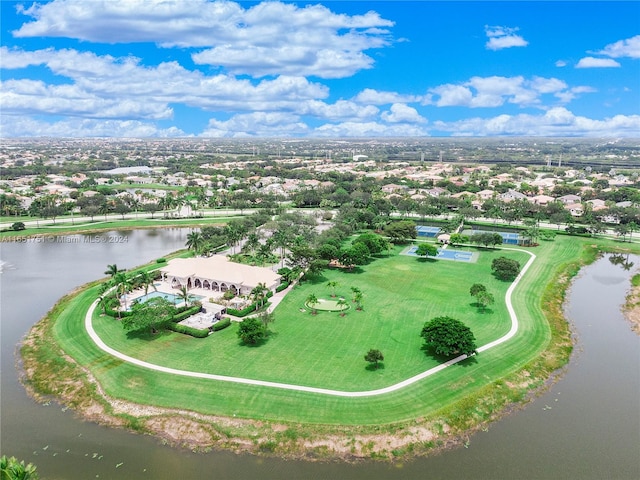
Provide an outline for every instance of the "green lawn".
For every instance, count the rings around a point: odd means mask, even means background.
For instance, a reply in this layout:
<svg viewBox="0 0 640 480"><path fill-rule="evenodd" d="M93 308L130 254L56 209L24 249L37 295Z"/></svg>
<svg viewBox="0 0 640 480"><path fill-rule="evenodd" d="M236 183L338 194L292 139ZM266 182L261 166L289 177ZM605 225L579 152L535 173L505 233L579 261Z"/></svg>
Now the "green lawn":
<svg viewBox="0 0 640 480"><path fill-rule="evenodd" d="M488 276L491 260L505 252L488 251L482 253L477 264L445 261L427 261L409 256L394 255L377 259L360 272L326 271L323 277L293 289L275 311L274 334L260 347L248 347L241 344L236 335L237 324L202 340L170 332L154 339L128 338L118 323L107 317L96 318L96 329L105 342L117 350L155 364L188 370L349 391L368 390L391 385L437 365L442 359L427 355L421 349L420 330L426 321L438 315L448 315L463 320L474 332L480 346L505 334L511 326L504 306L504 294L509 284ZM321 312L313 316L305 305L308 295L313 292L318 298L329 297L331 292L326 283L332 280L339 283L336 293L351 301L351 285L360 288L364 295L363 312L352 307L344 317L335 312ZM483 281L499 301L489 310L482 312L474 305L469 293L469 286ZM378 348L385 356L384 368L374 372L367 371L363 357L370 348ZM509 252L509 256L517 258L524 264L525 254Z"/></svg>
<svg viewBox="0 0 640 480"><path fill-rule="evenodd" d="M495 256L505 255L524 263L529 257L524 252L482 250L477 264L446 261L425 261L412 257L395 255L380 258L356 272L326 271L323 278L295 288L275 311L274 333L265 344L255 348L241 345L236 336L236 324L203 340L172 333L164 333L150 340L128 338L116 321L108 317L95 317L94 326L105 342L124 353L155 363L180 369L344 390L369 390L390 385L437 365L438 361L422 351L419 333L424 322L435 316L448 315L464 321L474 331L479 346L499 337L508 331L510 324L504 305L504 293L509 285L490 276L490 263ZM485 386L522 368L544 350L551 337L549 326L542 315L541 300L543 291L558 266L578 258L587 239L559 237L534 249L538 259L515 291L512 299L520 320L520 330L512 340L399 391L381 396L358 398L346 398L174 376L136 367L110 357L96 348L83 330L83 313L95 296L95 288L83 293L61 314L53 332L64 349L81 363L90 367L109 395L140 403L182 408L206 413L282 421L335 424L383 424L431 415L470 395L477 395ZM312 293L319 297L329 297L331 290L325 285L331 279L340 283L336 293L351 299L350 286L358 286L364 294L364 311L349 310L345 318L335 312L301 313L306 298ZM484 283L497 299L489 312L482 313L473 305L468 290L473 283ZM384 368L374 371L368 369L363 357L370 348L380 349L385 357Z"/></svg>

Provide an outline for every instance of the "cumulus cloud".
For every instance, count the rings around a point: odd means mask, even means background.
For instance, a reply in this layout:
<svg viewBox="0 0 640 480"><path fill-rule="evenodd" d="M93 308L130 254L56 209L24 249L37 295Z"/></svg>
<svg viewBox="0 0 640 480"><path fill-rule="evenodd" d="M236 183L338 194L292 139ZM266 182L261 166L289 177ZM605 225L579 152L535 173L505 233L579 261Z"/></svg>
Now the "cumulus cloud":
<svg viewBox="0 0 640 480"><path fill-rule="evenodd" d="M473 118L452 122L445 122L439 121L434 123L434 128L439 131L446 132L458 136L491 136L498 135L521 136L589 136L593 137L612 136L637 137L640 133L640 115L618 115L600 120L575 115L564 107L555 107L540 115L523 114L517 115L500 115L490 118Z"/></svg>
<svg viewBox="0 0 640 480"><path fill-rule="evenodd" d="M413 125L405 124L388 125L375 122L343 122L336 124L325 124L318 127L313 130L313 136L326 138L327 137L400 137L427 136L428 132L421 127Z"/></svg>
<svg viewBox="0 0 640 480"><path fill-rule="evenodd" d="M407 103L420 101L422 97L415 95L410 95L387 91L379 91L374 89L366 88L357 94L353 99L355 102L364 104L375 105L381 105L397 103Z"/></svg>
<svg viewBox="0 0 640 480"><path fill-rule="evenodd" d="M309 101L328 97L328 89L324 86L301 77L281 76L256 82L223 74L208 76L198 71L189 71L176 62L165 62L155 66L143 66L136 57L116 58L108 55L102 56L89 52L49 49L33 51L24 51L1 47L2 68L21 68L34 65L44 65L53 73L68 79L69 83L61 85L49 85L29 80L15 80L4 82L2 93L4 100L9 102L13 113L19 113L21 108L30 113L70 114L89 117L169 118L172 113L170 103L178 103L211 111L227 109L241 111L264 110L296 110Z"/></svg>
<svg viewBox="0 0 640 480"><path fill-rule="evenodd" d="M387 122L392 123L425 123L426 119L419 114L416 109L407 105L399 103L396 103L391 106L389 111L382 113L381 118Z"/></svg>
<svg viewBox="0 0 640 480"><path fill-rule="evenodd" d="M205 48L193 54L194 63L226 67L230 73L258 76L284 74L298 76L314 75L323 78L340 78L350 76L362 69L371 68L374 60L363 52L367 50L384 47L390 43L389 27L394 26L392 22L371 11L361 15L336 14L322 5L297 6L289 3L276 2L264 2L247 9L232 1L189 0L148 0L144 1L118 0L55 0L45 4L34 3L30 8L20 8L20 13L35 18L13 33L19 37L62 37L106 43L153 42L164 47Z"/></svg>
<svg viewBox="0 0 640 480"><path fill-rule="evenodd" d="M8 121L3 122L3 135L9 137L48 137L67 138L100 137L143 138L155 137L159 138L180 137L190 136L183 131L176 127L162 129L150 123L131 120L118 120L70 119L50 123L23 116L17 116Z"/></svg>
<svg viewBox="0 0 640 480"><path fill-rule="evenodd" d="M483 107L498 107L508 103L524 106L540 105L542 96L550 94L554 95L558 100L565 101L575 98L578 94L593 91L586 87L579 87L569 88L565 81L556 78L534 77L527 79L521 76L511 77L494 76L488 77L480 77L476 76L461 84L444 84L430 89L424 101L425 104L432 104L439 107L454 106L461 106L474 108Z"/></svg>
<svg viewBox="0 0 640 480"><path fill-rule="evenodd" d="M210 118L207 128L199 135L205 137L213 137L217 138L226 137L254 137L275 136L282 137L303 135L307 133L309 129L307 125L300 120L299 116L291 114L278 112L255 112L248 114L238 114L225 121Z"/></svg>
<svg viewBox="0 0 640 480"><path fill-rule="evenodd" d="M515 33L520 29L501 26L485 26L485 32L488 40L485 45L486 48L490 50L499 50L514 47L524 47L528 45L528 42L521 36Z"/></svg>
<svg viewBox="0 0 640 480"><path fill-rule="evenodd" d="M640 35L637 35L628 39L621 40L606 46L601 50L594 53L614 58L628 57L631 58L640 58Z"/></svg>
<svg viewBox="0 0 640 480"><path fill-rule="evenodd" d="M576 65L576 68L613 68L620 67L620 64L616 61L610 58L598 58L589 56L581 59L579 61Z"/></svg>

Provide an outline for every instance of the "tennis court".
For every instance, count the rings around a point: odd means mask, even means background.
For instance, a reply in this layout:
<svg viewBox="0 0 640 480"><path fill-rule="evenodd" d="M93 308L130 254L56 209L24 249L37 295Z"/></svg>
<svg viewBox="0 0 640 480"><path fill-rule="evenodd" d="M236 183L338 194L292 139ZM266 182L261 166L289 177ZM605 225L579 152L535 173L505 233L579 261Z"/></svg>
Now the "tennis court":
<svg viewBox="0 0 640 480"><path fill-rule="evenodd" d="M440 227L423 225L420 225L416 227L417 233L418 236L425 237L435 238L441 230Z"/></svg>
<svg viewBox="0 0 640 480"><path fill-rule="evenodd" d="M500 235L503 240L503 244L515 245L519 245L521 239L519 234L516 232L505 232L501 231L487 230L474 229L472 230L464 230L463 235L471 236L475 234L488 233L496 233Z"/></svg>
<svg viewBox="0 0 640 480"><path fill-rule="evenodd" d="M476 263L478 256L478 252L473 252L457 250L446 248L448 249L438 249L438 254L434 257L429 257L442 260L448 260L466 262L471 262ZM409 247L401 254L412 256L418 256L416 252L418 247L415 245Z"/></svg>

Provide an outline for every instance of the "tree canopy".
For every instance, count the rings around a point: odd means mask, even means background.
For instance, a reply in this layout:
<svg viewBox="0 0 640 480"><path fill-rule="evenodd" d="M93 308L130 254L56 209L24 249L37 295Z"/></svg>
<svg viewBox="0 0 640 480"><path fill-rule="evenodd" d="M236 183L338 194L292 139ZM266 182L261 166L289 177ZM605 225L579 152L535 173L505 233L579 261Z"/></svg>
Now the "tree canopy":
<svg viewBox="0 0 640 480"><path fill-rule="evenodd" d="M376 349L370 349L367 353L364 358L366 362L372 363L375 365L375 369L378 369L379 365L379 362L384 360L384 357L381 351Z"/></svg>
<svg viewBox="0 0 640 480"><path fill-rule="evenodd" d="M237 331L238 336L244 343L254 345L256 344L266 336L267 332L267 327L261 320L255 317L250 317L243 320L239 325L238 332Z"/></svg>
<svg viewBox="0 0 640 480"><path fill-rule="evenodd" d="M408 240L415 239L417 235L416 224L410 220L404 220L400 221L395 221L390 223L384 227L384 231L389 237L392 242L397 243L407 242Z"/></svg>
<svg viewBox="0 0 640 480"><path fill-rule="evenodd" d="M428 256L434 257L437 255L438 251L437 247L435 245L428 243L421 243L417 248L415 253L419 256L430 257Z"/></svg>
<svg viewBox="0 0 640 480"><path fill-rule="evenodd" d="M450 356L463 354L470 355L475 354L477 347L475 342L475 338L471 330L465 324L458 320L447 316L442 316L434 318L425 324L421 332L421 336L425 341L425 345L432 350L438 355Z"/></svg>
<svg viewBox="0 0 640 480"><path fill-rule="evenodd" d="M504 257L500 257L493 259L491 268L497 278L501 280L513 280L520 272L520 265L518 261Z"/></svg>
<svg viewBox="0 0 640 480"><path fill-rule="evenodd" d="M131 308L131 315L123 317L122 322L123 328L128 331L137 332L148 330L152 333L164 328L172 321L175 312L175 308L167 299L160 297L155 297L143 303L134 303Z"/></svg>

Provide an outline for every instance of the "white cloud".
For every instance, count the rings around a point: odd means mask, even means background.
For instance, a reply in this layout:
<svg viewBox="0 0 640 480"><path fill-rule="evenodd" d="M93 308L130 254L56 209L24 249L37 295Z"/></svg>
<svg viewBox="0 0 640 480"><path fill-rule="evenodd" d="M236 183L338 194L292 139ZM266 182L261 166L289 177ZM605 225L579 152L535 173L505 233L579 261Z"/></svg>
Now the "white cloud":
<svg viewBox="0 0 640 480"><path fill-rule="evenodd" d="M142 138L155 137L163 138L174 137L185 137L189 135L174 126L163 130L152 124L138 121L128 120L124 121L120 120L71 119L50 123L23 116L9 117L4 118L2 128L4 137L53 137L64 138L100 137Z"/></svg>
<svg viewBox="0 0 640 480"><path fill-rule="evenodd" d="M515 33L520 29L500 26L485 26L485 32L488 38L487 42L485 45L488 50L499 50L514 47L523 47L528 45L528 42L521 36Z"/></svg>
<svg viewBox="0 0 640 480"><path fill-rule="evenodd" d="M567 62L563 60L558 60L555 62L555 66L561 68L567 66Z"/></svg>
<svg viewBox="0 0 640 480"><path fill-rule="evenodd" d="M618 115L600 120L575 115L564 107L555 107L540 115L521 114L512 116L505 114L490 118L473 118L452 122L434 122L434 129L450 133L459 136L494 136L498 135L521 136L587 136L596 137L600 136L633 137L640 135L640 115Z"/></svg>
<svg viewBox="0 0 640 480"><path fill-rule="evenodd" d="M207 128L199 135L205 137L253 137L276 136L280 137L305 135L309 129L307 125L299 119L297 115L275 112L256 112L248 114L238 114L225 121L210 119Z"/></svg>
<svg viewBox="0 0 640 480"><path fill-rule="evenodd" d="M575 98L577 94L592 91L585 87L575 87L571 90L564 81L556 78L534 77L527 79L521 76L511 77L492 76L490 77L474 77L461 84L446 84L431 88L425 98L425 104L434 104L439 107L450 106L461 106L473 108L484 107L499 107L507 103L523 106L540 105L542 95L553 94L556 98L565 101Z"/></svg>
<svg viewBox="0 0 640 480"><path fill-rule="evenodd" d="M303 107L309 101L325 98L328 94L327 86L311 82L302 77L280 76L274 79L255 82L226 75L207 76L198 71L188 71L176 62L167 62L154 66L142 66L136 57L117 58L72 50L57 50L49 49L28 52L1 47L0 52L3 59L2 68L19 68L32 65L45 65L55 74L69 79L70 83L62 85L47 85L41 82L36 85L31 80L14 80L4 84L2 93L11 103L13 113L19 113L22 104L25 113L41 113L70 114L90 117L167 118L171 116L170 104L177 103L212 111L221 110L251 111L256 110L295 110ZM90 102L96 106L91 109Z"/></svg>
<svg viewBox="0 0 640 480"><path fill-rule="evenodd" d="M398 137L427 136L428 132L421 127L413 125L407 124L386 125L375 122L344 122L337 124L326 124L316 128L312 132L312 136L319 137L333 137L337 138L342 137Z"/></svg>
<svg viewBox="0 0 640 480"><path fill-rule="evenodd" d="M353 99L355 102L364 104L375 105L381 105L397 103L407 103L420 101L421 97L414 95L398 94L400 93L385 91L378 91L374 89L366 88L357 94Z"/></svg>
<svg viewBox="0 0 640 480"><path fill-rule="evenodd" d="M469 106L473 98L473 93L468 87L460 85L445 84L434 88L430 90L430 93L439 97L435 102L436 105L440 107L447 106ZM430 101L434 101L432 96Z"/></svg>
<svg viewBox="0 0 640 480"><path fill-rule="evenodd" d="M576 68L611 68L620 67L620 64L616 61L610 58L597 58L588 56L578 60L580 61L576 64Z"/></svg>
<svg viewBox="0 0 640 480"><path fill-rule="evenodd" d="M195 63L226 67L230 72L258 76L284 74L298 76L315 75L324 78L340 78L350 76L362 69L371 68L374 60L363 51L388 45L390 38L387 28L393 26L393 22L382 18L374 12L351 16L335 13L321 5L298 6L280 2L263 2L246 9L234 2L201 0L147 0L143 1L123 0L55 0L45 4L34 4L20 12L35 18L13 33L19 37L63 37L106 43L154 42L164 47L206 48L192 55Z"/></svg>
<svg viewBox="0 0 640 480"><path fill-rule="evenodd" d="M634 58L640 58L640 35L637 35L628 39L618 41L609 45L605 46L603 50L596 52L597 54L615 58L627 57Z"/></svg>
<svg viewBox="0 0 640 480"><path fill-rule="evenodd" d="M390 111L382 113L381 118L387 122L392 123L425 123L426 119L419 114L415 108L399 103L395 103L390 107Z"/></svg>
<svg viewBox="0 0 640 480"><path fill-rule="evenodd" d="M369 105L364 106L350 101L339 100L333 104L329 104L318 101L309 101L299 105L295 112L300 114L309 115L329 120L349 120L360 121L375 117L379 111L377 107Z"/></svg>

